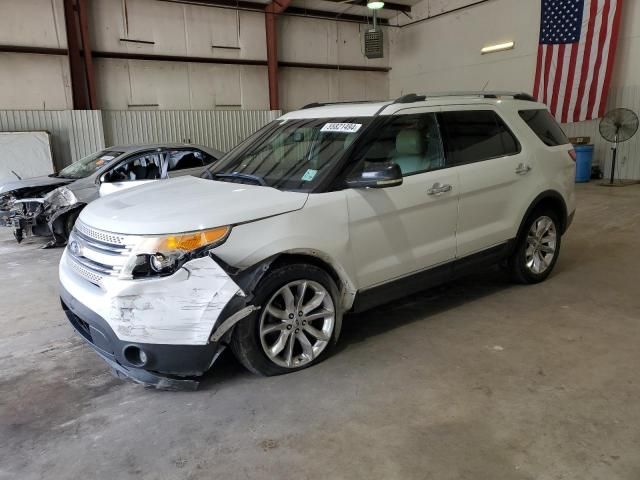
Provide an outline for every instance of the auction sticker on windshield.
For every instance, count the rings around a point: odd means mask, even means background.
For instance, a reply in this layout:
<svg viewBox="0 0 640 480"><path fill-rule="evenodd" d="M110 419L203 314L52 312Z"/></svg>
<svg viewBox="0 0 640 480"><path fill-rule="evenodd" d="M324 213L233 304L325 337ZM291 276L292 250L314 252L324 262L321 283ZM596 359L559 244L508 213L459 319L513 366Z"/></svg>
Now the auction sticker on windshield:
<svg viewBox="0 0 640 480"><path fill-rule="evenodd" d="M334 132L353 133L357 132L361 128L362 124L348 123L327 123L321 128L321 132Z"/></svg>
<svg viewBox="0 0 640 480"><path fill-rule="evenodd" d="M314 169L308 169L302 177L301 179L304 181L311 181L316 175L318 171Z"/></svg>

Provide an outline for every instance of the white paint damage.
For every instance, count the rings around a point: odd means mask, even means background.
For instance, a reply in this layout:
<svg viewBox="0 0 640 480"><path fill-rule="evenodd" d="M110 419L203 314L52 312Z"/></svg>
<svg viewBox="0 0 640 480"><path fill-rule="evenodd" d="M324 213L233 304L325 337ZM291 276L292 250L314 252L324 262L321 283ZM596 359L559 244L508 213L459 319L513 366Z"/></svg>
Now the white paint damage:
<svg viewBox="0 0 640 480"><path fill-rule="evenodd" d="M105 277L102 288L97 287L76 274L69 265L66 250L60 263L60 280L63 286L73 297L105 319L120 340L144 343L186 345L202 345L208 343L209 337L221 311L235 294L244 295L238 286L215 261L208 257L192 260L172 276L147 280L127 280Z"/></svg>

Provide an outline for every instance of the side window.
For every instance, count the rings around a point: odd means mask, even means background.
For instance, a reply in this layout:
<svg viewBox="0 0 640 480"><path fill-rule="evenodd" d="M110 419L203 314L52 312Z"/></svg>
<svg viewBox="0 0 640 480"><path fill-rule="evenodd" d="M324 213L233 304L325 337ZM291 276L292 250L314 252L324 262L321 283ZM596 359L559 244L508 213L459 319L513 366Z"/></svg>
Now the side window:
<svg viewBox="0 0 640 480"><path fill-rule="evenodd" d="M445 163L441 140L435 114L431 113L423 114L396 115L377 132L376 139L366 151L364 155L364 162L394 162L399 166L404 176L428 171L443 168Z"/></svg>
<svg viewBox="0 0 640 480"><path fill-rule="evenodd" d="M516 154L520 151L519 143L501 118L493 110L469 110L465 111L443 112L439 114L442 129L448 156L451 162L457 165L482 161L493 158Z"/></svg>
<svg viewBox="0 0 640 480"><path fill-rule="evenodd" d="M141 180L153 180L161 178L161 157L159 152L149 152L134 157L121 164L112 170L108 178L110 182L138 181Z"/></svg>
<svg viewBox="0 0 640 480"><path fill-rule="evenodd" d="M544 143L549 146L555 146L569 144L570 142L561 128L547 109L534 109L532 110L521 110L518 112L520 116L540 139Z"/></svg>
<svg viewBox="0 0 640 480"><path fill-rule="evenodd" d="M204 160L205 156L203 152L196 150L167 150L166 154L168 162L168 171L170 172L201 167L205 164Z"/></svg>
<svg viewBox="0 0 640 480"><path fill-rule="evenodd" d="M203 164L206 166L218 160L220 158L216 158L209 154L204 152L198 151L196 151L196 154L200 154L202 156Z"/></svg>

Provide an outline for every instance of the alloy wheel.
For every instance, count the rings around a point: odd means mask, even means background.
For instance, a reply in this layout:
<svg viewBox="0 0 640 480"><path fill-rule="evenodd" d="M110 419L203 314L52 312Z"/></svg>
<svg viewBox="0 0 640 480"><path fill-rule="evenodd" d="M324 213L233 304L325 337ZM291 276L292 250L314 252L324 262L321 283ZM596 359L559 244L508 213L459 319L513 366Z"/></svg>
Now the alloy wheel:
<svg viewBox="0 0 640 480"><path fill-rule="evenodd" d="M288 368L298 368L311 362L325 350L331 340L335 324L335 309L332 297L325 287L317 282L309 280L296 280L281 287L268 301L261 315L259 326L260 341L264 352L271 361L280 366Z"/></svg>
<svg viewBox="0 0 640 480"><path fill-rule="evenodd" d="M527 235L527 246L525 252L525 259L526 267L534 274L539 275L545 272L551 265L556 254L557 238L556 226L553 220L547 216L541 216L534 221L531 226Z"/></svg>

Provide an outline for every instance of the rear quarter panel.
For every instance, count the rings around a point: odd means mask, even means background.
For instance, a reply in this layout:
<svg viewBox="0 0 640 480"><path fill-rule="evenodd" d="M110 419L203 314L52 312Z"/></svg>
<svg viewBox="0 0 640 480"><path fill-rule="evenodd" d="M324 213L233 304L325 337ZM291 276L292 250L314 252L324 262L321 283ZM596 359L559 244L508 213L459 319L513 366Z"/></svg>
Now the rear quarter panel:
<svg viewBox="0 0 640 480"><path fill-rule="evenodd" d="M571 214L575 209L575 164L568 152L573 148L571 144L560 145L551 147L544 144L521 117L518 113L518 107L516 103L515 108L503 113L503 117L508 119L509 125L520 140L523 150L527 152L527 161L532 168L531 176L533 181L528 184L526 190L519 193L514 200L513 211L518 222L514 222L513 236L516 236L521 222L532 203L540 194L546 191L554 191L560 194L564 200L567 210L567 214ZM530 105L520 109L531 108Z"/></svg>

